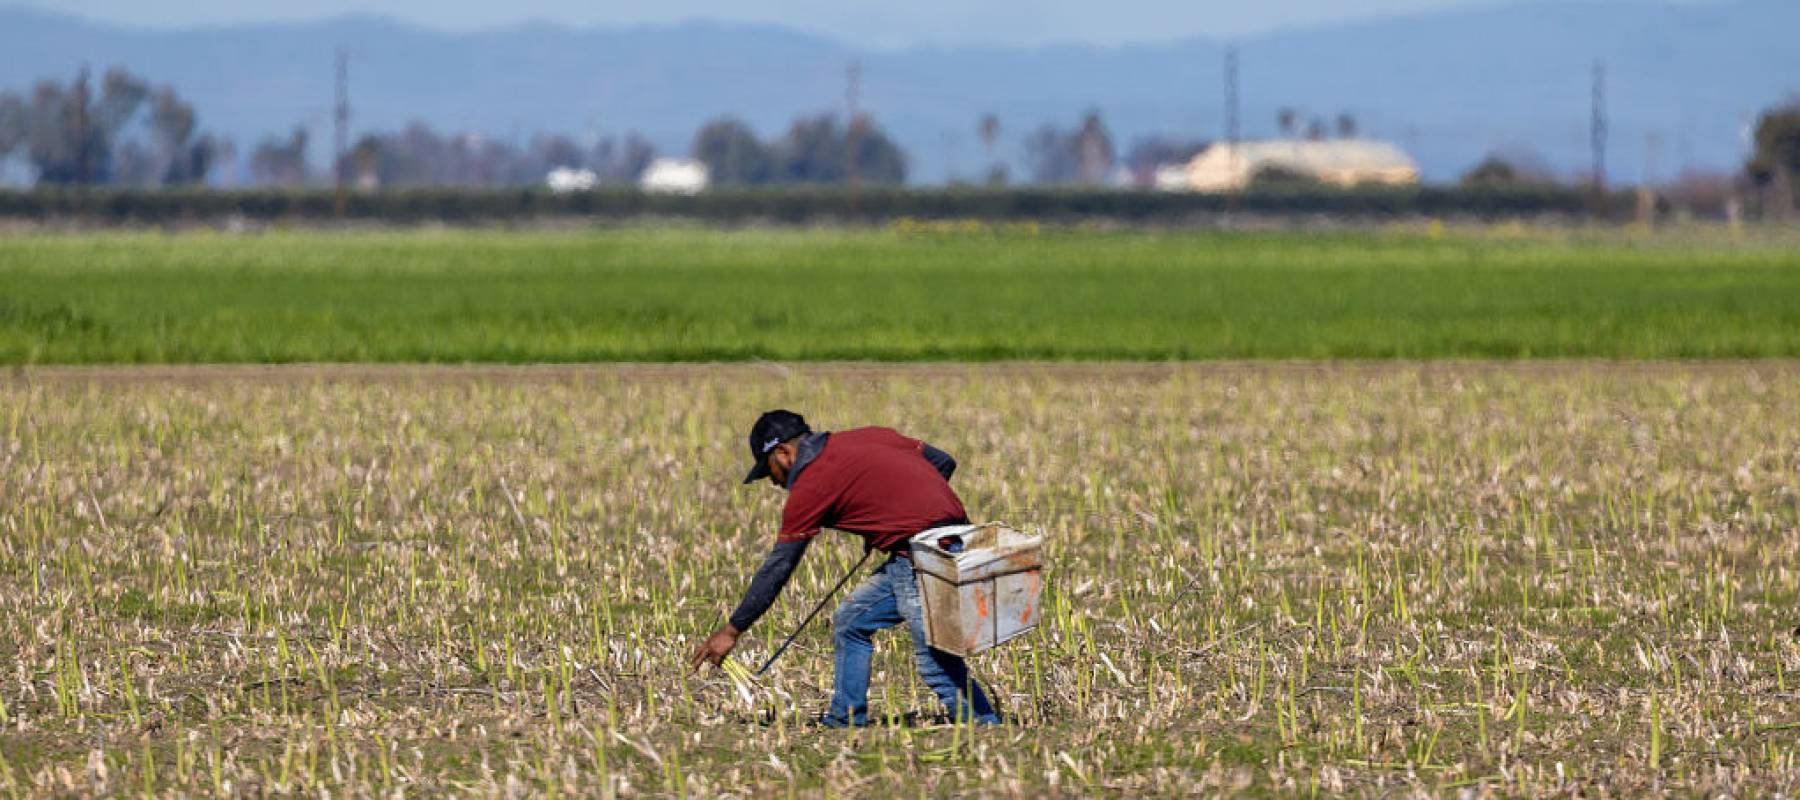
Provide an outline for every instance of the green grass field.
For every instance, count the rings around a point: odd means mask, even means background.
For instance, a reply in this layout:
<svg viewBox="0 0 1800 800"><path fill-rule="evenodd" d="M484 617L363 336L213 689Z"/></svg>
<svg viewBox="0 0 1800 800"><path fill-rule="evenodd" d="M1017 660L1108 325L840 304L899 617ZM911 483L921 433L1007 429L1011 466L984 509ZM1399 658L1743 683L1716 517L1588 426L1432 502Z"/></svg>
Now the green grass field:
<svg viewBox="0 0 1800 800"><path fill-rule="evenodd" d="M878 360L1599 357L1608 359L1800 356L1800 248L1780 245L1573 240L1484 234L1441 238L1379 233L1321 235L1036 231L744 231L635 229L584 233L434 232L27 236L0 238L0 363L375 362L535 362L714 360Z"/></svg>

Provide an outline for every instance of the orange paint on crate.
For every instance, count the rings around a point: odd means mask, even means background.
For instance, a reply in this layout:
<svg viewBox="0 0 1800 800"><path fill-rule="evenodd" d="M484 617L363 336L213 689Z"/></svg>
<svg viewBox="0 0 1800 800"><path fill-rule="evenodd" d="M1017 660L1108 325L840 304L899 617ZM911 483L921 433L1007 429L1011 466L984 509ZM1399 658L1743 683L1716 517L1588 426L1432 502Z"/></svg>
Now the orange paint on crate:
<svg viewBox="0 0 1800 800"><path fill-rule="evenodd" d="M989 615L989 611L987 593L982 589L977 587L973 593L977 608L977 616L985 620Z"/></svg>
<svg viewBox="0 0 1800 800"><path fill-rule="evenodd" d="M1026 590L1026 595L1034 598L1038 596L1041 577L1037 572L1029 572L1025 574ZM1020 625L1029 625L1034 615L1034 607L1032 603L1026 601L1023 605L1019 618Z"/></svg>

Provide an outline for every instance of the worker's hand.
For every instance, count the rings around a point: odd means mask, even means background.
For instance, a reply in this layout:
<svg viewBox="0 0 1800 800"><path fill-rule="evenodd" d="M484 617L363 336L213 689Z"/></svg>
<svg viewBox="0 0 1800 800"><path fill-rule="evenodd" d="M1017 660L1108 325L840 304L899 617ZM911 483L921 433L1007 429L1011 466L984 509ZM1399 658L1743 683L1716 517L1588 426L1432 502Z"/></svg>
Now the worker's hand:
<svg viewBox="0 0 1800 800"><path fill-rule="evenodd" d="M704 664L709 663L715 666L720 665L726 656L734 649L741 632L728 623L721 627L701 643L690 658L690 669L697 670Z"/></svg>

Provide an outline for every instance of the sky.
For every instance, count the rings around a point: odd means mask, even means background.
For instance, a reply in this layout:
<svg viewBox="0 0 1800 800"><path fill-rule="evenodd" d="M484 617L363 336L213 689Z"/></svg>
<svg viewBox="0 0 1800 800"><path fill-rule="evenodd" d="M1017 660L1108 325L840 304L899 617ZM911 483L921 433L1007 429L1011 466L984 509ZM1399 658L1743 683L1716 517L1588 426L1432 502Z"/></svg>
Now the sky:
<svg viewBox="0 0 1800 800"><path fill-rule="evenodd" d="M37 0L26 4L103 21L139 26L179 28L222 24L313 20L350 14L377 15L441 29L471 30L538 21L584 26L617 26L702 20L774 24L829 36L863 47L894 47L936 44L1026 45L1069 42L1104 45L1198 36L1228 37L1343 20L1484 5L1561 0L1139 0L889 0L733 0L507 0L309 0Z"/></svg>

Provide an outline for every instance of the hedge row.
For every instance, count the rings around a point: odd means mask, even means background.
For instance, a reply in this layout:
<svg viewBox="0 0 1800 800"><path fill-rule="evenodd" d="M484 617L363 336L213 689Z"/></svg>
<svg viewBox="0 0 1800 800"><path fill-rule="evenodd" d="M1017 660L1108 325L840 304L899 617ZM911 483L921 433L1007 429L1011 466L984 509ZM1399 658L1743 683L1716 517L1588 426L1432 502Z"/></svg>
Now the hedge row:
<svg viewBox="0 0 1800 800"><path fill-rule="evenodd" d="M1590 194L1576 189L1469 190L1452 188L1420 187L1339 190L1269 188L1238 195L1059 189L866 189L854 197L839 188L722 189L691 196L659 195L624 188L560 194L536 188L504 189L438 188L354 192L347 196L345 216L353 220L406 223L427 221L478 222L573 217L621 220L648 217L689 218L703 221L800 223L857 220L922 219L1188 221L1234 211L1258 215L1322 215L1362 218L1433 217L1500 218L1543 215L1582 216L1595 212ZM43 190L0 193L0 219L51 221L74 219L101 224L156 224L220 221L235 217L255 221L326 221L336 217L333 194L328 190ZM1622 192L1607 197L1601 213L1608 218L1627 218L1632 212L1632 197Z"/></svg>

